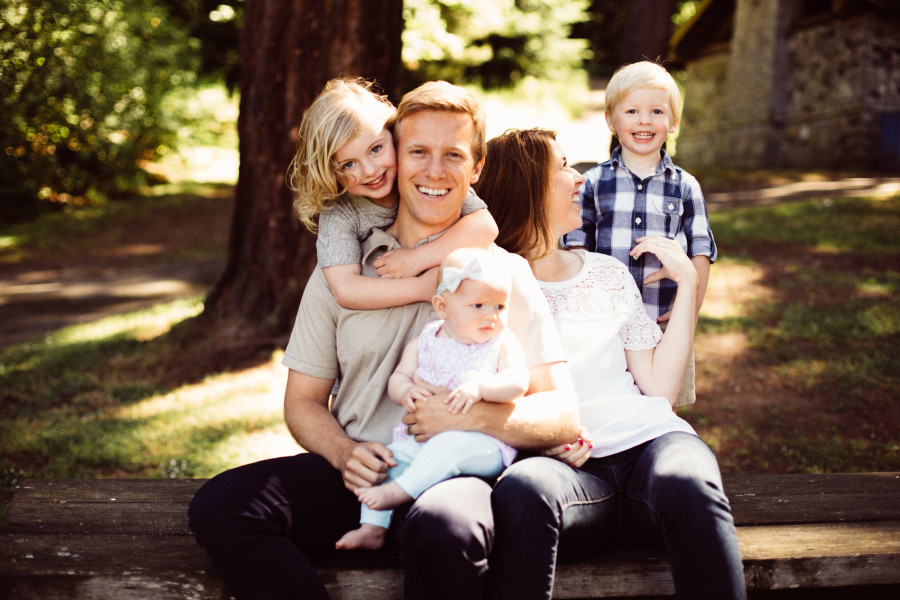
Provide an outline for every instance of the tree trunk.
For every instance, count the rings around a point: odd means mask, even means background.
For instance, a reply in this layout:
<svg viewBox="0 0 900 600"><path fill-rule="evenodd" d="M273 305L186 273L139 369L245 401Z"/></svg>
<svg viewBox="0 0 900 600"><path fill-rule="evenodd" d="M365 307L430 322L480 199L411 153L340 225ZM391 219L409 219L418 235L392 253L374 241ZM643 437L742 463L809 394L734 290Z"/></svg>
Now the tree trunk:
<svg viewBox="0 0 900 600"><path fill-rule="evenodd" d="M305 283L316 264L315 236L306 231L292 211L293 194L286 186L286 171L297 145L296 133L304 111L329 79L341 75L358 75L378 81L383 91L396 98L401 74L402 0L248 0L245 5L241 37L241 97L238 124L240 165L226 269L206 300L204 316L219 331L236 338L282 336L290 331Z"/></svg>
<svg viewBox="0 0 900 600"><path fill-rule="evenodd" d="M668 43L672 28L672 21L676 0L629 0L625 19L620 32L618 53L619 65L627 64L646 59L652 61L664 61L668 53Z"/></svg>

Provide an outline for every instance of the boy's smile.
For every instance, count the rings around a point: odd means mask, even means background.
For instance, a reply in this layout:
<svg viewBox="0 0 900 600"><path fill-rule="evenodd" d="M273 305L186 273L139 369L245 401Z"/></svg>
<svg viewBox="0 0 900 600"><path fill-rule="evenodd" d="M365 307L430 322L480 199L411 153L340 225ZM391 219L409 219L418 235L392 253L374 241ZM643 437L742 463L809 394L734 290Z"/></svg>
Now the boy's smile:
<svg viewBox="0 0 900 600"><path fill-rule="evenodd" d="M622 155L627 165L630 159L658 158L658 154L669 133L674 133L677 122L671 112L669 95L666 90L655 88L638 88L627 94L611 111L605 114L610 130L616 134L622 146Z"/></svg>

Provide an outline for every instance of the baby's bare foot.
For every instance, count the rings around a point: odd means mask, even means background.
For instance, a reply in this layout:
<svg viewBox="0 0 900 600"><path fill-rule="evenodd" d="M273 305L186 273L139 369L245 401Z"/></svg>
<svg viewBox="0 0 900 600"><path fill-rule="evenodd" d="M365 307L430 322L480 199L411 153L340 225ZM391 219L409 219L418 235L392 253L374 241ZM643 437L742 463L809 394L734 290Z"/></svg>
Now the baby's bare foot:
<svg viewBox="0 0 900 600"><path fill-rule="evenodd" d="M372 510L389 510L402 505L414 499L408 494L395 482L391 482L378 486L357 490L356 494L360 501Z"/></svg>
<svg viewBox="0 0 900 600"><path fill-rule="evenodd" d="M383 547L386 532L385 528L376 526L371 524L361 524L359 528L351 531L345 534L335 543L336 549L355 550L375 550Z"/></svg>

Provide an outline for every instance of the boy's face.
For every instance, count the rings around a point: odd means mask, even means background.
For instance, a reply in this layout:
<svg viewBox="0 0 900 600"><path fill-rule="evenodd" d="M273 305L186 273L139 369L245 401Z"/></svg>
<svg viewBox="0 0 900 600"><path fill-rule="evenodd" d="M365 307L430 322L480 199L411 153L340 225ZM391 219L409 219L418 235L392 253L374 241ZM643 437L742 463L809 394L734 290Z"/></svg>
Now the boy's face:
<svg viewBox="0 0 900 600"><path fill-rule="evenodd" d="M374 201L386 198L393 190L397 172L396 156L391 133L384 126L383 119L372 119L363 122L358 133L335 154L335 160L338 165L338 181L348 193L368 198Z"/></svg>
<svg viewBox="0 0 900 600"><path fill-rule="evenodd" d="M623 158L627 161L630 155L637 157L646 157L658 154L669 133L674 133L677 123L676 116L672 114L667 90L652 88L638 88L627 94L611 111L607 111L606 118L610 130L616 134L622 146Z"/></svg>

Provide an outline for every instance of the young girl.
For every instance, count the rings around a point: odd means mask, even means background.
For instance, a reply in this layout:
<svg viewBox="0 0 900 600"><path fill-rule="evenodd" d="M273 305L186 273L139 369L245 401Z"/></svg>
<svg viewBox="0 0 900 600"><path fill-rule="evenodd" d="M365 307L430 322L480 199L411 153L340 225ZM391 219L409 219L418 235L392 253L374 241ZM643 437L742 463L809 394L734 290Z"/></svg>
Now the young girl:
<svg viewBox="0 0 900 600"><path fill-rule="evenodd" d="M289 186L298 192L295 209L304 225L312 232L317 234L317 257L332 293L341 306L351 309L378 309L429 300L433 294L435 275L416 277L438 264L455 248L489 245L497 235L496 224L483 203L471 189L462 207L463 218L438 239L416 248L385 253L374 264L380 278L366 277L361 274L360 242L369 236L373 227L385 228L393 222L397 214L398 194L396 188L397 164L391 131L384 126L396 109L386 98L373 93L371 83L361 79L337 79L329 81L304 115L299 130L299 145L289 171Z"/></svg>
<svg viewBox="0 0 900 600"><path fill-rule="evenodd" d="M451 253L440 266L440 282L432 301L440 320L427 324L418 338L408 344L388 384L388 393L394 402L414 412L416 401L428 401L433 394L417 380L451 390L445 401L451 413L466 412L478 401L509 402L525 393L530 381L524 351L511 331L506 330L506 315L511 286L510 275L497 258L483 249L461 249ZM493 478L515 459L516 450L481 432L445 431L423 443L417 442L401 424L394 431L395 442L389 445L397 464L388 471L388 481L380 486L356 489L356 494L363 504L360 527L344 535L335 545L340 549L375 549L381 547L395 507L414 499L434 484L461 474Z"/></svg>

